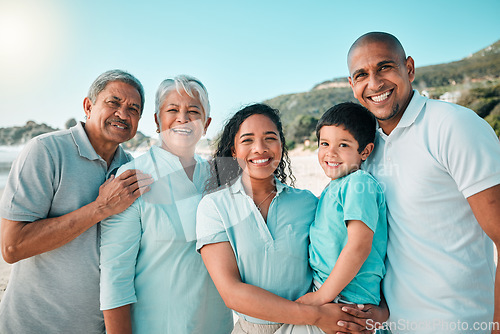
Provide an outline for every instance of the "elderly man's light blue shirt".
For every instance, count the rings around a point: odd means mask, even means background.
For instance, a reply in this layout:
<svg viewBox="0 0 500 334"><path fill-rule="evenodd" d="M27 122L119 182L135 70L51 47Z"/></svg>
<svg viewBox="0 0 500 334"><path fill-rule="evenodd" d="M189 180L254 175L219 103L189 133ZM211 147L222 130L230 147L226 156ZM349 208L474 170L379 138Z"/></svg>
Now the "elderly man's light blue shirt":
<svg viewBox="0 0 500 334"><path fill-rule="evenodd" d="M204 245L221 242L229 242L234 252L241 277L243 282L257 286L289 300L295 300L309 291L312 281L312 272L308 264L309 228L314 219L316 208L317 198L310 192L306 190L300 190L289 187L276 180L277 193L270 205L266 222L250 196L246 194L240 178L231 186L207 195L200 202L197 215L197 250L201 249ZM253 323L272 324L271 322L239 314L244 319Z"/></svg>
<svg viewBox="0 0 500 334"><path fill-rule="evenodd" d="M118 173L135 168L152 175L155 180L150 191L139 198L126 210L105 220L101 224L101 309L105 310L131 304L133 333L211 333L215 334L230 333L232 329L232 312L225 306L212 281L202 261L201 257L195 250L196 237L195 228L195 214L208 174L208 163L195 155L197 161L192 182L186 175L178 157L156 146L147 153L120 168Z"/></svg>

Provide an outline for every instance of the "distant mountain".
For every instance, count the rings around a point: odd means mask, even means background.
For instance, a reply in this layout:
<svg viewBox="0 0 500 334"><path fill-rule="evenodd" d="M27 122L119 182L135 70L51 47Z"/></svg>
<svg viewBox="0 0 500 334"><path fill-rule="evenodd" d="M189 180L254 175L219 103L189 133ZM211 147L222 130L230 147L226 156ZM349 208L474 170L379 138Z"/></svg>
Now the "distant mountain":
<svg viewBox="0 0 500 334"><path fill-rule="evenodd" d="M0 145L8 146L17 145L22 145L26 143L31 139L39 135L58 130L57 128L53 128L43 123L39 124L33 121L29 121L23 126L17 126L2 128L0 128ZM139 147L145 146L145 145L149 147L150 143L156 142L156 140L144 135L139 131L137 131L136 136L130 140L124 143L124 147L129 150L134 150ZM68 120L67 125L73 124L72 120Z"/></svg>
<svg viewBox="0 0 500 334"><path fill-rule="evenodd" d="M0 145L20 145L24 144L32 138L41 134L57 130L43 123L42 124L38 124L33 121L29 121L23 126L17 126L5 128L0 128Z"/></svg>
<svg viewBox="0 0 500 334"><path fill-rule="evenodd" d="M448 63L415 68L416 74L413 86L431 98L444 99L464 105L476 111L480 108L480 116L485 117L500 135L500 79L500 40L493 44L461 60ZM283 95L264 101L271 106L280 110L286 133L291 145L301 142L315 136L304 136L304 125L309 124L315 125L308 117L319 118L327 109L336 104L347 101L356 101L349 86L347 77L341 77L319 83L307 92Z"/></svg>
<svg viewBox="0 0 500 334"><path fill-rule="evenodd" d="M444 64L434 65L417 68L414 84L416 88L436 87L441 86L463 84L472 81L497 79L500 75L500 40L495 43L461 60Z"/></svg>

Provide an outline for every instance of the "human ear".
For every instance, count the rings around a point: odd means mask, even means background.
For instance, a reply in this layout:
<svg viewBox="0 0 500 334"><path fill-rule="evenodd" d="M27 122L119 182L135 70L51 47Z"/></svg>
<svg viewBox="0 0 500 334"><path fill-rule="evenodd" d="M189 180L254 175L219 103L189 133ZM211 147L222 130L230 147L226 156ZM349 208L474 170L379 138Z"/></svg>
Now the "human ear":
<svg viewBox="0 0 500 334"><path fill-rule="evenodd" d="M210 118L212 117L208 117L205 123L204 129L204 133L203 134L205 135L208 128L210 124L212 119Z"/></svg>
<svg viewBox="0 0 500 334"><path fill-rule="evenodd" d="M83 105L84 111L87 117L88 120L90 117L92 106L93 106L92 103L88 97L86 97L83 101Z"/></svg>
<svg viewBox="0 0 500 334"><path fill-rule="evenodd" d="M349 75L348 80L348 81L352 90L354 97L359 100L357 96L356 91L354 88L352 80L352 79Z"/></svg>
<svg viewBox="0 0 500 334"><path fill-rule="evenodd" d="M157 114L155 112L154 117L154 119L157 126L157 128L156 132L159 133L160 133L161 129L160 129L161 127L160 122L159 122Z"/></svg>
<svg viewBox="0 0 500 334"><path fill-rule="evenodd" d="M364 162L367 159L373 150L374 148L374 143L371 143L367 144L363 151L361 153L361 158Z"/></svg>
<svg viewBox="0 0 500 334"><path fill-rule="evenodd" d="M415 77L415 70L414 59L413 61L412 57L408 56L406 60L406 66L408 73L408 75L410 82L413 82Z"/></svg>

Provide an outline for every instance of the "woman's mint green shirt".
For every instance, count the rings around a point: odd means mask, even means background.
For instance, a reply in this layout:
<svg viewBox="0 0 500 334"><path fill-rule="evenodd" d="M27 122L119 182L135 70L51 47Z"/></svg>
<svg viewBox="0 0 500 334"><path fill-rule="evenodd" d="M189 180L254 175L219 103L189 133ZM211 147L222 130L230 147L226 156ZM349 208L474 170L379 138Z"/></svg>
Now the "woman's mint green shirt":
<svg viewBox="0 0 500 334"><path fill-rule="evenodd" d="M113 309L124 305L131 304L133 332L146 334L157 333L208 333L218 334L231 332L233 323L231 311L225 306L212 281L204 265L200 255L196 252L195 214L209 172L207 162L195 155L197 161L192 182L188 179L178 157L154 145L147 153L124 165L119 169L118 174L130 169L138 169L145 173L151 174L155 180L150 191L139 198L126 210L101 222L101 273L100 290L101 310Z"/></svg>
<svg viewBox="0 0 500 334"><path fill-rule="evenodd" d="M309 228L314 219L316 208L317 199L311 192L292 188L276 180L277 193L270 205L266 223L251 197L245 193L240 177L232 186L204 196L198 207L197 220L197 234L198 240L196 248L201 249L204 245L228 241L231 245L235 255L242 282L257 286L289 300L295 300L309 291L312 283L312 272L308 263ZM272 324L272 322L239 314L244 319L252 323L267 324Z"/></svg>

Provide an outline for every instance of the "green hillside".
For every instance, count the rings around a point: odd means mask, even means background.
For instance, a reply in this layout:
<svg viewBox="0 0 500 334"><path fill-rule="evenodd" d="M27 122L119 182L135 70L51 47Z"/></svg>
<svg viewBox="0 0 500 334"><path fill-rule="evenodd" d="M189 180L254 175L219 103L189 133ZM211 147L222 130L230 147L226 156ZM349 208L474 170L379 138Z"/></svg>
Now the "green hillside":
<svg viewBox="0 0 500 334"><path fill-rule="evenodd" d="M457 103L473 109L490 123L499 136L500 134L500 40L462 60L443 64L421 67L417 67L413 86L421 92L425 90L429 97L437 99L446 93L455 98ZM295 143L300 143L307 139L315 139L312 135L315 123L322 113L335 104L346 101L355 101L346 77L325 81L317 85L310 91L302 93L283 95L264 101L264 102L281 111L283 121L289 143L293 147Z"/></svg>

